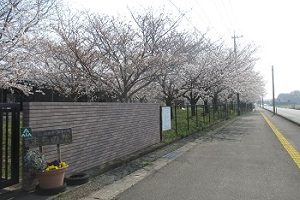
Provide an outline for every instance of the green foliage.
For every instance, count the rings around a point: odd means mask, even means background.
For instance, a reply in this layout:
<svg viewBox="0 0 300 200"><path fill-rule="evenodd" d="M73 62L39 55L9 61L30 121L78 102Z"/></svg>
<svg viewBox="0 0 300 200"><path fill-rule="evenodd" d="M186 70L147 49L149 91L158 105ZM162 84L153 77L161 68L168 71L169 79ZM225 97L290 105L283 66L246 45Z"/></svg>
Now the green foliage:
<svg viewBox="0 0 300 200"><path fill-rule="evenodd" d="M149 166L153 165L153 162L149 161L144 161L143 164L145 166Z"/></svg>
<svg viewBox="0 0 300 200"><path fill-rule="evenodd" d="M24 157L24 166L30 168L32 168L38 170L42 170L46 168L47 166L47 162L45 160L44 156L40 151L36 150L28 150L25 156Z"/></svg>
<svg viewBox="0 0 300 200"><path fill-rule="evenodd" d="M183 109L172 107L172 111L173 117L171 126L171 130L163 131L163 135L162 142L168 143L188 136L194 133L198 132L215 124L234 117L235 115L235 110L231 109L223 109L220 107L216 110L210 109L208 113L204 113L202 106L197 106L196 111L194 116L192 116L191 107L186 107L188 108ZM176 108L176 113L175 111Z"/></svg>

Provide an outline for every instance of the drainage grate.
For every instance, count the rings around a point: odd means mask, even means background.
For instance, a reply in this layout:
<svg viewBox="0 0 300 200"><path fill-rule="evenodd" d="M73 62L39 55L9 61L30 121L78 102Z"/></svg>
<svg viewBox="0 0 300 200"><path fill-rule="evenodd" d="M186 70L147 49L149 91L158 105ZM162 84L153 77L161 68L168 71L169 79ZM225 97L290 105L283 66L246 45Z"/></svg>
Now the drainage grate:
<svg viewBox="0 0 300 200"><path fill-rule="evenodd" d="M178 157L180 155L181 151L176 150L174 151L169 153L163 156L163 158L169 158L169 159Z"/></svg>

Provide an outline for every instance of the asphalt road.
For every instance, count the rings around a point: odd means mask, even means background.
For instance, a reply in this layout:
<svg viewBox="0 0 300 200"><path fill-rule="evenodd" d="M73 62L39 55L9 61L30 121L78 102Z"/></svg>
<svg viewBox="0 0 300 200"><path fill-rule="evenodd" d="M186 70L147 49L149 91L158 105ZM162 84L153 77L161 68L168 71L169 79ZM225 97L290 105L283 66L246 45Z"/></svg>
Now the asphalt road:
<svg viewBox="0 0 300 200"><path fill-rule="evenodd" d="M249 115L242 116L237 120L215 133L200 140L190 149L160 169L143 179L115 197L114 200L197 200L201 199L208 200L279 200L300 200L300 169L293 160L264 119L258 110ZM282 134L299 152L300 150L300 127L283 119L278 116L273 116L269 111L262 111L277 128ZM102 199L100 195L98 199Z"/></svg>
<svg viewBox="0 0 300 200"><path fill-rule="evenodd" d="M300 124L300 110L285 108L276 107L275 110L276 114L280 115L287 118L288 119ZM264 106L264 108L273 112L273 107L271 106Z"/></svg>

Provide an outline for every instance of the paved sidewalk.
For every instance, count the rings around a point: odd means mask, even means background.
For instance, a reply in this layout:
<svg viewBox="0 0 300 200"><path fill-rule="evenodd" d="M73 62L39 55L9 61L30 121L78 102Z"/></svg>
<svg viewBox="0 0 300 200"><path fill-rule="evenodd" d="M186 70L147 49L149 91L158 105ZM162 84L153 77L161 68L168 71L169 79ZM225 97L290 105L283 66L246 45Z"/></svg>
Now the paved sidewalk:
<svg viewBox="0 0 300 200"><path fill-rule="evenodd" d="M176 150L165 155L154 162L140 169L113 183L104 187L100 190L88 196L89 197L82 198L82 200L93 200L97 199L104 200L108 200L112 199L122 192L123 192L139 182L140 181L154 173L162 168L177 158L190 150L199 143L198 138L195 142L191 142Z"/></svg>
<svg viewBox="0 0 300 200"><path fill-rule="evenodd" d="M214 125L211 128L189 136L189 137L182 139L137 159L100 176L95 178L88 184L78 188L71 192L54 199L57 200L64 200L87 199L110 199L121 191L123 191L129 187L133 185L139 181L155 172L165 165L178 157L191 148L196 144L195 140L202 137L207 134L211 134L216 132L224 126L226 126L236 119L234 120ZM106 190L106 194L100 194L102 198L98 197L92 197L93 193L101 192ZM114 186L113 190L109 189Z"/></svg>
<svg viewBox="0 0 300 200"><path fill-rule="evenodd" d="M156 160L164 156L171 157L174 153L172 152L185 145L189 143L202 136L208 132L212 132L217 130L217 129L225 124L231 123L231 121L228 122L223 122L219 124L214 125L210 128L206 130L199 133L194 134L188 137L175 142L166 146L162 145L163 147L136 159L130 162L126 163L121 166L107 172L99 176L90 177L90 182L86 184L79 186L68 186L65 193L52 196L42 196L35 193L27 193L20 190L20 185L8 189L13 191L4 194L0 194L0 199L27 200L65 200L74 200L82 198L94 192L99 190L104 187L111 184L144 167L151 167Z"/></svg>
<svg viewBox="0 0 300 200"><path fill-rule="evenodd" d="M107 186L83 199L88 200L96 199L105 200L113 199L118 200L183 200L197 200L201 199L214 200L222 199L241 200L253 199L262 200L266 199L279 200L298 200L300 196L300 170L287 153L259 112L253 114L241 117L237 120L214 133L190 143L175 151L162 157L152 164L112 184Z"/></svg>
<svg viewBox="0 0 300 200"><path fill-rule="evenodd" d="M90 182L79 187L68 188L70 192L56 196L44 197L33 194L24 196L20 195L11 199L64 200L73 200L77 199L86 200L96 199L105 200L111 199L118 200L126 199L130 200L151 199L159 200L194 199L251 199L298 200L300 195L300 174L296 166L276 138L258 111L254 113L239 117L235 120L203 136L203 133L196 134L167 146L99 176L93 177ZM277 117L275 122L289 126L281 121L280 117ZM272 116L266 113L270 117Z"/></svg>

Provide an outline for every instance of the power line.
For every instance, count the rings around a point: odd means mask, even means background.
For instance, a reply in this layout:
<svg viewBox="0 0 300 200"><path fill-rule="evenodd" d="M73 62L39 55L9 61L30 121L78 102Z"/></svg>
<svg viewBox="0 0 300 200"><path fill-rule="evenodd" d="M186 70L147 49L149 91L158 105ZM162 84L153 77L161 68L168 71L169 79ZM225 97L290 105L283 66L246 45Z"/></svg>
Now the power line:
<svg viewBox="0 0 300 200"><path fill-rule="evenodd" d="M222 15L215 1L216 0L213 0L214 6L215 6L218 13L222 21L224 21L225 27L227 28L228 32L229 34L230 32L230 31L228 27L227 23L225 19Z"/></svg>
<svg viewBox="0 0 300 200"><path fill-rule="evenodd" d="M223 10L224 10L225 15L226 15L231 28L233 28L235 26L233 22L231 15L230 17L230 12L228 10L226 5L224 1L222 0L221 2Z"/></svg>
<svg viewBox="0 0 300 200"><path fill-rule="evenodd" d="M207 22L208 20L208 24L211 24L210 20L205 11L202 9L201 5L200 5L198 0L194 0L194 1L196 4L196 5L200 10L200 12L197 12L197 15L201 14L199 13L203 14L206 20Z"/></svg>
<svg viewBox="0 0 300 200"><path fill-rule="evenodd" d="M188 20L187 16L186 18L186 13L188 12L182 13L180 9L178 9L180 8L176 6L172 1L173 0L169 0L170 3L176 8L180 15L182 15L193 27L194 28L198 31L200 32L200 30L193 24L192 24L190 20Z"/></svg>
<svg viewBox="0 0 300 200"><path fill-rule="evenodd" d="M229 0L229 3L232 15L233 15L233 17L236 27L240 33L242 32L240 28L240 26L237 20L236 14L233 8L231 0Z"/></svg>
<svg viewBox="0 0 300 200"><path fill-rule="evenodd" d="M199 32L202 36L204 39L208 41L205 37L204 33L203 35L202 32L190 21L192 20L189 20L186 16L187 11L186 13L182 13L180 9L179 10L178 6L175 5L172 1L173 0L169 0L170 3L176 8L180 15L182 15L188 22L189 23L193 26L193 28Z"/></svg>

